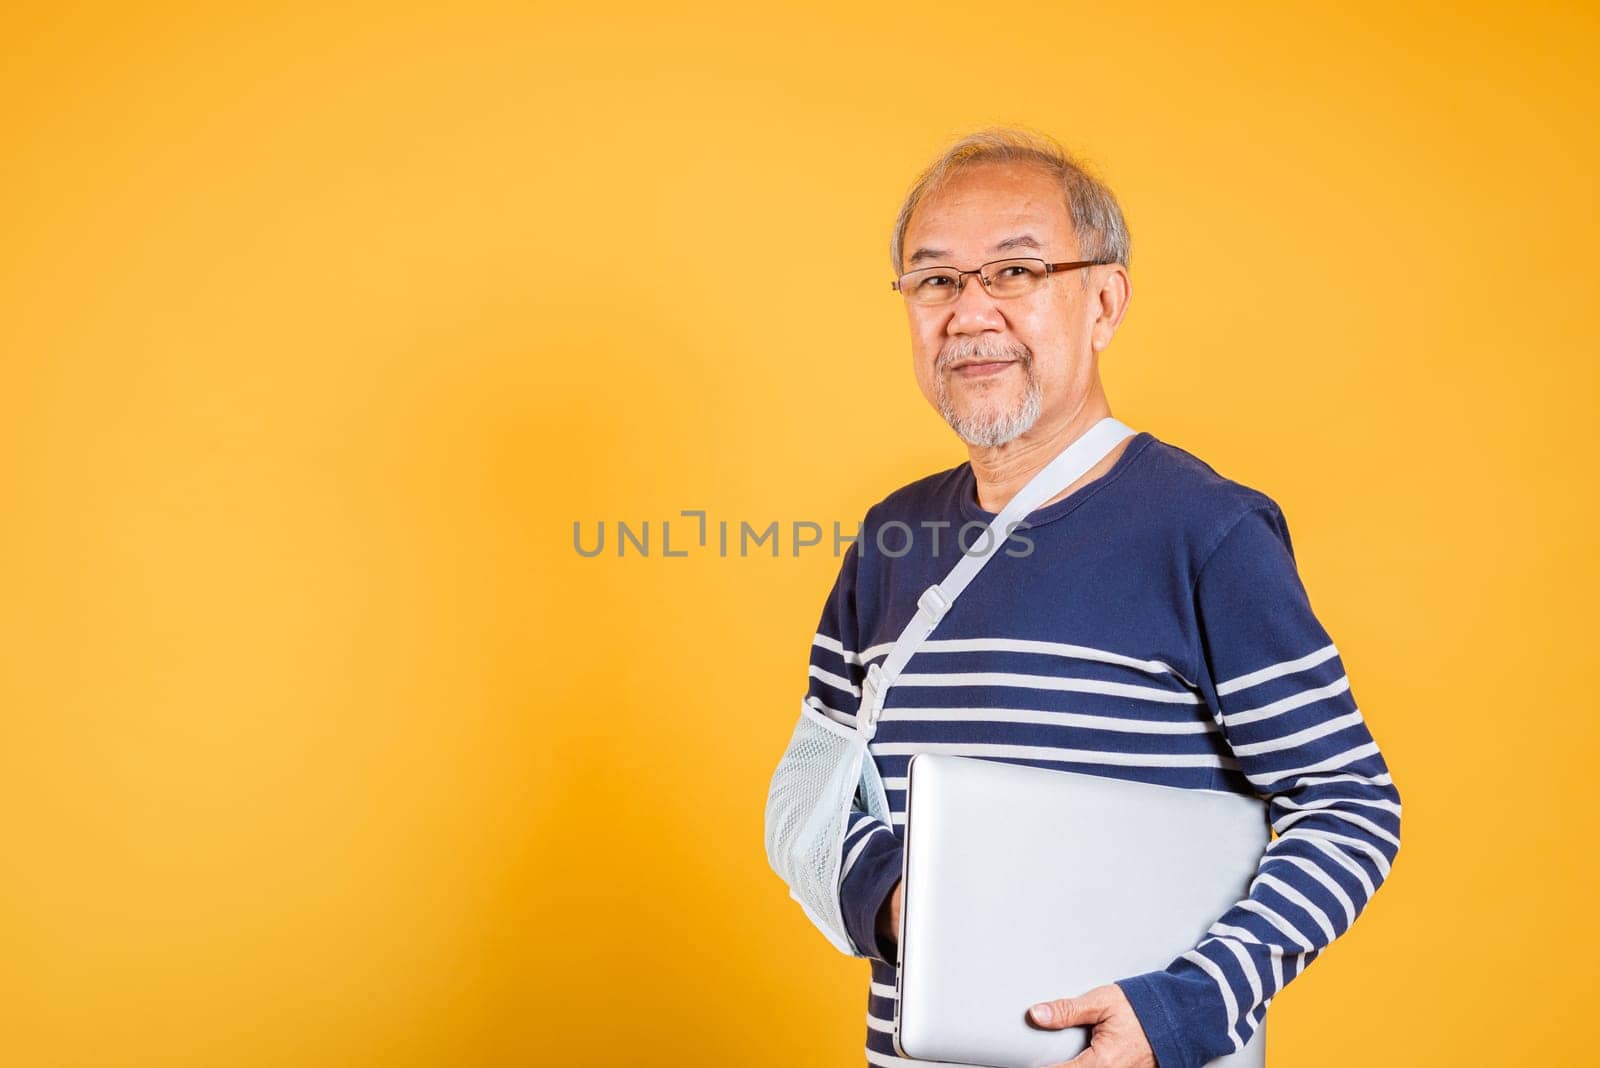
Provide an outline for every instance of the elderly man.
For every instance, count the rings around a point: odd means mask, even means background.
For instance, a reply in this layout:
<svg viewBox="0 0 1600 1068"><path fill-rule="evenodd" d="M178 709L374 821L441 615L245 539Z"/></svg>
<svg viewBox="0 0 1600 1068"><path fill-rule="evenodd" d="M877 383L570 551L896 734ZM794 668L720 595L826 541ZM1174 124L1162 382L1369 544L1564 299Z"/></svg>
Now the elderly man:
<svg viewBox="0 0 1600 1068"><path fill-rule="evenodd" d="M1261 1024L1271 999L1350 926L1388 874L1399 847L1400 797L1354 699L1338 651L1313 613L1297 572L1284 516L1271 497L1222 476L1191 453L1142 431L1124 441L1064 491L1027 516L1028 553L999 552L905 669L916 683L891 689L869 750L887 789L891 821L852 810L840 855L839 907L857 953L871 959L865 1058L872 1064L904 1063L891 1042L907 761L917 752L962 753L1188 788L1225 789L1266 798L1276 834L1245 896L1167 967L1019 1010L1040 1028L1092 1026L1091 1047L1070 1063L1095 1068L1187 1068L1239 1050ZM846 552L811 648L807 704L842 724L852 725L867 667L889 650L922 593L956 562L949 540L968 522L989 523L1038 471L1110 411L1097 366L1129 307L1129 238L1115 197L1051 141L1024 131L996 128L960 140L914 183L897 220L891 251L908 320L918 386L967 446L968 461L900 488L868 510L861 537Z"/></svg>

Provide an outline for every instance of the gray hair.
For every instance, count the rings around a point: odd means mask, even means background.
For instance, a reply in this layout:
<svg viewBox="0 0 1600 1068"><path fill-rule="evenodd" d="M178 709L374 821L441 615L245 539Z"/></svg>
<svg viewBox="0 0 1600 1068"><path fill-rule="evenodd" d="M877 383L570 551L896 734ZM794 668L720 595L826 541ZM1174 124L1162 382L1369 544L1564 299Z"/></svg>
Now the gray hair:
<svg viewBox="0 0 1600 1068"><path fill-rule="evenodd" d="M1038 166L1060 182L1083 258L1115 262L1127 269L1130 255L1130 239L1121 208L1110 190L1050 136L1018 126L995 126L976 131L955 142L922 172L910 189L898 215L890 245L894 274L903 273L904 235L911 217L919 203L965 170L987 162Z"/></svg>

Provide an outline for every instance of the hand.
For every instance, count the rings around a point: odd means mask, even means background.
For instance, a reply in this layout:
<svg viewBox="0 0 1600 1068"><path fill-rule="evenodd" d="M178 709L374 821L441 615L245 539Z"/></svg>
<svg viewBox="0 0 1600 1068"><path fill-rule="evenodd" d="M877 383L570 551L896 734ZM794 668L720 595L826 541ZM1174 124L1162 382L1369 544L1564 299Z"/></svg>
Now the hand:
<svg viewBox="0 0 1600 1068"><path fill-rule="evenodd" d="M1119 985L1107 984L1090 990L1078 997L1058 999L1032 1006L1028 1015L1035 1025L1045 1029L1057 1030L1073 1026L1088 1026L1092 1028L1090 1046L1079 1055L1061 1064L1082 1068L1158 1068L1156 1059L1134 1010Z"/></svg>
<svg viewBox="0 0 1600 1068"><path fill-rule="evenodd" d="M888 898L880 909L877 919L877 932L886 943L893 944L897 941L901 914L902 882L897 882Z"/></svg>

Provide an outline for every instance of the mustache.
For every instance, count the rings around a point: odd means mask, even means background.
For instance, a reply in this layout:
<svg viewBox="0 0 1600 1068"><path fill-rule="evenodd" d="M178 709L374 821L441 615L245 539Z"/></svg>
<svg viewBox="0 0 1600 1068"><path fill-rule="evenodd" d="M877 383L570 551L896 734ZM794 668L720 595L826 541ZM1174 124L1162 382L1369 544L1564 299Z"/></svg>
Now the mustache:
<svg viewBox="0 0 1600 1068"><path fill-rule="evenodd" d="M1031 360L1031 352L1020 343L1012 344L969 338L959 338L950 342L940 354L936 363L936 370L945 371L954 363L966 361L998 362L1003 361L1021 361L1026 369Z"/></svg>

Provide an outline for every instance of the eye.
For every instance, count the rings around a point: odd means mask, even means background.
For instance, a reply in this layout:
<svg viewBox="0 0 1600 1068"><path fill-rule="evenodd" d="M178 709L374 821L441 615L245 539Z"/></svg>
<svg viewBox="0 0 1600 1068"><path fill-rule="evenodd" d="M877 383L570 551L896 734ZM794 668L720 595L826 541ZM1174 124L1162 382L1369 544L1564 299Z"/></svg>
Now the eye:
<svg viewBox="0 0 1600 1068"><path fill-rule="evenodd" d="M918 288L938 288L952 283L951 275L943 274L936 274L924 278L916 284Z"/></svg>
<svg viewBox="0 0 1600 1068"><path fill-rule="evenodd" d="M1007 277L1014 278L1034 274L1033 270L1026 266L1018 264L1012 264L1001 269L1000 277Z"/></svg>

